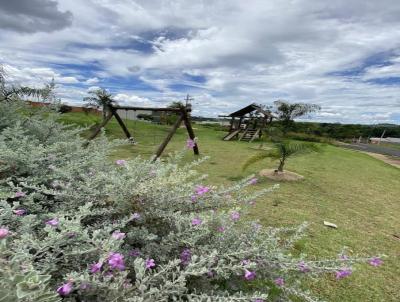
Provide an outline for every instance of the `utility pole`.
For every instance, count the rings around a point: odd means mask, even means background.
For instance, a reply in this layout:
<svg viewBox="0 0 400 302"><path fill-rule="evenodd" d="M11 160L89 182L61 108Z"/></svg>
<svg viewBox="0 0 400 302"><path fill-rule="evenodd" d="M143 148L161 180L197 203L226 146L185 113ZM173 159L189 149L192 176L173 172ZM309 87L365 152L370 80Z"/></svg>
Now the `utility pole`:
<svg viewBox="0 0 400 302"><path fill-rule="evenodd" d="M386 131L386 130L385 128L380 138L378 145L381 143L382 138L383 138Z"/></svg>
<svg viewBox="0 0 400 302"><path fill-rule="evenodd" d="M190 106L190 102L194 100L195 99L189 96L191 95L187 94L186 98L184 99L185 101L185 105L187 108L189 104Z"/></svg>

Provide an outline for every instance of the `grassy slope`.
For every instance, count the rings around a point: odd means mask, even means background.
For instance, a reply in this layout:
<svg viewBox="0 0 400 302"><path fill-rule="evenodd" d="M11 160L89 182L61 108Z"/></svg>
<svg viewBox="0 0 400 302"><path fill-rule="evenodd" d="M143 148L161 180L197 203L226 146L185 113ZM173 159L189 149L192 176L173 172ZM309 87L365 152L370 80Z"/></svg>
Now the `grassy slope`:
<svg viewBox="0 0 400 302"><path fill-rule="evenodd" d="M334 257L343 246L347 246L355 253L362 255L372 255L383 253L389 256L382 267L376 268L366 265L360 265L351 277L337 282L332 275L316 281L311 280L309 285L314 293L329 301L400 301L400 240L393 235L400 236L400 170L364 154L327 145L323 153L307 155L290 160L287 165L287 169L304 175L306 180L295 183L283 183L280 189L258 201L254 208L252 215L266 225L294 225L306 221L310 222L309 236L298 244L297 249L314 257ZM195 125L196 134L199 138L200 151L204 155L208 155L212 158L201 167L202 172L209 174L209 182L214 184L227 183L266 167L274 167L274 163L267 160L250 167L246 173L241 172L241 166L248 157L256 152L252 147L256 147L258 143L232 142L224 142L220 140L224 133L211 130ZM168 131L165 127L137 122L129 122L129 128L139 142L138 146L127 145L117 150L113 157L124 158L139 154L149 157ZM180 129L165 152L178 150L184 147L186 136L184 129ZM82 114L68 114L63 116L64 120L84 125L87 119L94 121L94 117L87 117ZM123 138L122 131L114 120L107 128L107 135ZM338 230L326 228L322 225L323 219L338 224ZM274 182L262 179L255 189L270 186ZM192 155L188 152L187 159L193 159Z"/></svg>

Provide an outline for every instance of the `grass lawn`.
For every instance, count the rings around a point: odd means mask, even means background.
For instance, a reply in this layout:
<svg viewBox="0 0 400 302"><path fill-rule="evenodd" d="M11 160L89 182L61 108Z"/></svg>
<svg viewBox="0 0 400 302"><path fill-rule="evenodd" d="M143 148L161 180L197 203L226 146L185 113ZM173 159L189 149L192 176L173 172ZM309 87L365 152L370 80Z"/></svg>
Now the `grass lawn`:
<svg viewBox="0 0 400 302"><path fill-rule="evenodd" d="M311 154L289 160L286 168L305 176L305 180L294 183L282 183L280 189L260 199L253 208L252 216L268 226L296 225L307 220L310 224L307 238L298 243L295 253L302 252L308 254L310 258L335 257L343 246L347 246L354 254L365 255L387 254L384 265L377 268L367 265L358 265L352 276L338 281L332 276L327 276L321 279L309 281L308 287L320 298L329 301L400 301L400 170L362 153L333 146L326 146L323 153ZM259 143L227 142L220 140L224 133L198 125L194 125L196 135L199 139L200 154L211 156L209 160L201 166L200 171L209 174L208 181L213 184L229 183L262 169L275 167L276 163L266 160L250 167L245 173L241 171L241 166L250 155L254 154ZM127 158L138 155L151 156L168 131L167 127L140 122L128 121L128 127L139 144L122 146L113 154L113 158ZM166 149L166 153L184 148L187 136L184 128L179 130ZM95 121L97 117L76 113L69 113L62 116L64 121L77 123L81 125ZM115 121L111 120L105 132L112 138L123 138L123 133ZM264 179L256 185L255 189L271 186L274 182ZM338 229L333 229L323 226L323 219L338 224ZM189 151L186 160L195 158Z"/></svg>

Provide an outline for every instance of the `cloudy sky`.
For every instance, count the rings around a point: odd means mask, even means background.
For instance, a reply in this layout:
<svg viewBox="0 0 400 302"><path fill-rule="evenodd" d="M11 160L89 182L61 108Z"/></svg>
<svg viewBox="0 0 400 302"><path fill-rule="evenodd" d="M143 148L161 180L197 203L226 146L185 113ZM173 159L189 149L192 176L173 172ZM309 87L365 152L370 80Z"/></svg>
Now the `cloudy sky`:
<svg viewBox="0 0 400 302"><path fill-rule="evenodd" d="M252 102L270 104L278 98L295 102L313 102L322 106L321 112L313 116L312 120L348 123L400 123L400 0L367 1L363 0L228 0L84 0L0 0L0 63L4 65L10 81L23 84L38 85L55 78L58 96L65 102L78 103L94 87L108 88L119 102L146 106L151 105L161 106L174 100L182 100L187 93L194 96L195 115L215 116L221 113L228 113Z"/></svg>

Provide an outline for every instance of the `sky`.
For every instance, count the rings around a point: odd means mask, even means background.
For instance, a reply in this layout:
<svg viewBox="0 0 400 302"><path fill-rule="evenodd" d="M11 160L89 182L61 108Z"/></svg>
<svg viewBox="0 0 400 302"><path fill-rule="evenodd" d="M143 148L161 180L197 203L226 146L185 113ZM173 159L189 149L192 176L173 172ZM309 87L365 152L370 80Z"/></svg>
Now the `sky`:
<svg viewBox="0 0 400 302"><path fill-rule="evenodd" d="M163 106L173 101L183 100L187 93L193 97L194 115L211 116L232 112L253 102L268 105L279 99L291 102L303 102L319 104L323 110L304 119L325 122L356 123L400 123L400 0L367 1L363 0L198 0L194 1L180 0L0 0L0 60L11 83L38 87L54 78L57 85L56 94L64 103L80 103L90 90L100 87L108 89L119 103L140 106Z"/></svg>

